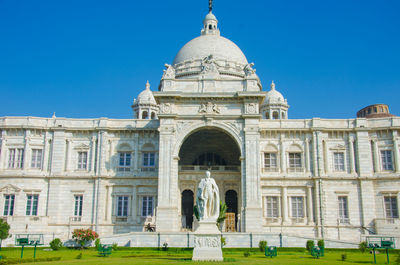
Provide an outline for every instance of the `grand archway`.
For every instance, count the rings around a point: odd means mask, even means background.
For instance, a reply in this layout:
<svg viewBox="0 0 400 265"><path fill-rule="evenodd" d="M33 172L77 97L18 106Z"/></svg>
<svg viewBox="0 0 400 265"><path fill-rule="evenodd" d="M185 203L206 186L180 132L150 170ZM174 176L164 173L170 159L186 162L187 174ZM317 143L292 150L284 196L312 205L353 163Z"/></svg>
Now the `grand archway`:
<svg viewBox="0 0 400 265"><path fill-rule="evenodd" d="M194 198L197 191L197 186L201 178L204 178L204 174L206 170L210 170L212 176L216 181L219 188L221 201L225 202L225 195L226 191L234 189L240 191L241 175L241 163L240 159L241 155L240 149L234 138L226 132L217 128L204 127L197 130L188 135L183 142L179 151L178 174L179 172L179 184L181 195L181 213L188 213L193 211L185 207L194 207L188 203L183 203L185 197L183 193L187 190L194 190ZM186 229L193 226L187 223L189 220L187 216L181 215L182 225L182 229ZM239 198L237 204L242 203ZM238 213L236 209L235 214Z"/></svg>

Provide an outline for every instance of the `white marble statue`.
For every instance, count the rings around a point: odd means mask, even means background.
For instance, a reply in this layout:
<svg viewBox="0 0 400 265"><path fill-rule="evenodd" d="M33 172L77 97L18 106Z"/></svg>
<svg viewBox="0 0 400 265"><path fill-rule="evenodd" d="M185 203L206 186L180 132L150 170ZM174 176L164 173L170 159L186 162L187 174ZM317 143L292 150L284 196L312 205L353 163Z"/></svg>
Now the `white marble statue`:
<svg viewBox="0 0 400 265"><path fill-rule="evenodd" d="M198 208L199 216L200 221L216 221L219 216L219 203L220 205L219 191L218 187L215 181L211 176L210 171L206 171L206 178L201 179L199 186L198 186L196 202Z"/></svg>

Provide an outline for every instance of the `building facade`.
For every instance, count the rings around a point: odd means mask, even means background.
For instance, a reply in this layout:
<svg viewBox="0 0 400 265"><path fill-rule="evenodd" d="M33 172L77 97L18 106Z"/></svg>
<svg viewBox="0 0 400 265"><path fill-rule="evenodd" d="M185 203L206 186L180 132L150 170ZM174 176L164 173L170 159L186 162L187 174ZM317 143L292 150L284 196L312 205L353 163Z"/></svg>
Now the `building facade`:
<svg viewBox="0 0 400 265"><path fill-rule="evenodd" d="M398 211L400 164L399 142L400 138L400 118L390 115L376 118L334 119L288 119L289 104L272 82L269 89L265 92L252 64L234 43L220 35L217 18L210 11L204 19L200 36L190 41L179 51L171 65L166 65L157 91L151 91L149 82L132 104L133 119L86 119L19 117L0 117L1 142L0 165L0 208L3 212L2 216L11 226L11 233L42 233L48 238L54 236L69 239L74 228L93 228L102 236L143 231L147 222L154 226L156 231L177 233L192 230L196 224L193 215L193 204L197 186L205 171L209 168L220 189L220 199L228 205L228 212L234 213L234 226L230 231L299 235L314 238L359 241L362 235L375 234L399 235L399 215Z"/></svg>

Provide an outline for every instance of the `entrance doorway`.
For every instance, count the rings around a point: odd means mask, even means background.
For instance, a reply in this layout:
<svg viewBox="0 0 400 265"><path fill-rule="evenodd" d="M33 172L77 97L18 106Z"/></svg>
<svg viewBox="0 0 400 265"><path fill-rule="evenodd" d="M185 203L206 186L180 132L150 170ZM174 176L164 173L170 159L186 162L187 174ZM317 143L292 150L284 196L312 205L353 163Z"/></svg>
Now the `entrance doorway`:
<svg viewBox="0 0 400 265"><path fill-rule="evenodd" d="M235 218L234 229L236 232L237 230L237 223L238 205L238 199L237 192L233 190L228 190L225 194L225 202L227 206L227 213L234 213Z"/></svg>
<svg viewBox="0 0 400 265"><path fill-rule="evenodd" d="M184 190L182 193L181 213L182 219L182 228L187 229L192 229L193 218L194 198L194 193L190 190Z"/></svg>

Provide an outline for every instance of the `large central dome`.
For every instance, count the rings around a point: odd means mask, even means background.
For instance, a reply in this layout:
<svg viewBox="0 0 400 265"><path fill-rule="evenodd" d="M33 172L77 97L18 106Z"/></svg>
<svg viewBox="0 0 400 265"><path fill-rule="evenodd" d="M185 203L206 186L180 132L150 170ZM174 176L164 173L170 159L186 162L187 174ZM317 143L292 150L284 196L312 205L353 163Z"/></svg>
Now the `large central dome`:
<svg viewBox="0 0 400 265"><path fill-rule="evenodd" d="M204 26L201 33L202 35L190 41L180 49L173 62L173 66L188 60L199 59L203 59L211 54L217 60L225 60L234 62L245 65L248 63L246 57L237 45L228 39L221 36L218 28L217 27L218 22L215 16L211 12L207 14L207 15L203 22Z"/></svg>

